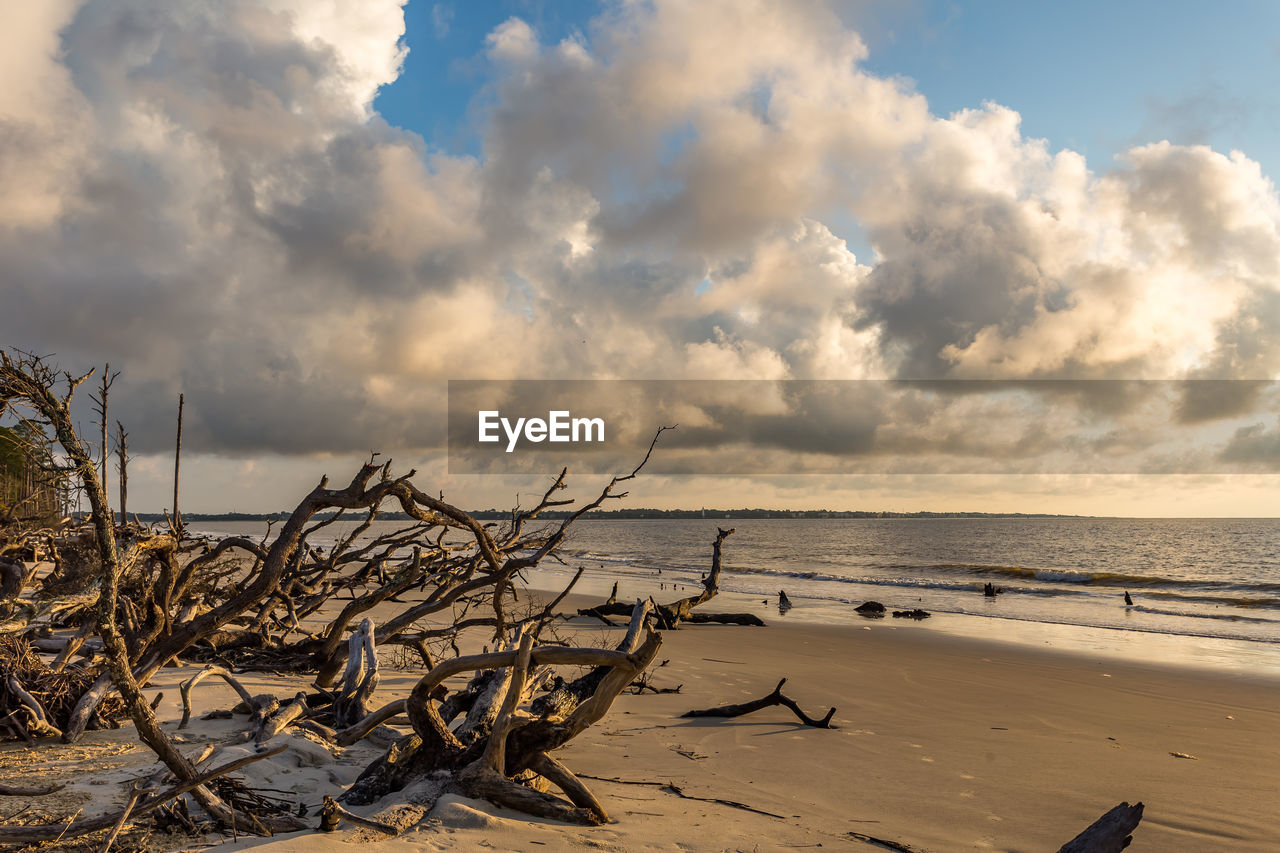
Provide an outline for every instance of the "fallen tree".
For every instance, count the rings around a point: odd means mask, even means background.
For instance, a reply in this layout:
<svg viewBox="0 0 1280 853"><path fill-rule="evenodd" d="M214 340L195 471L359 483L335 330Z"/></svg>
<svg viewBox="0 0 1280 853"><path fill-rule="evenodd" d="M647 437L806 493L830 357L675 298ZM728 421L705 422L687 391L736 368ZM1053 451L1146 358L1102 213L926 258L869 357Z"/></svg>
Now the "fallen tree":
<svg viewBox="0 0 1280 853"><path fill-rule="evenodd" d="M163 730L142 690L163 666L194 659L212 664L184 684L185 721L191 716L191 690L203 677L219 676L235 689L252 718L241 739L263 743L293 727L344 745L369 735L402 714L414 732L403 736L340 798L351 803L425 778L448 779L452 788L544 816L590 824L606 819L603 807L551 753L605 714L617 695L651 662L661 640L649 627L651 609L636 607L624 645L616 649L578 649L534 643L552 617L552 606L516 615L517 580L561 545L571 524L606 501L626 496L617 487L638 475L663 430L659 429L643 461L556 524L534 525L543 510L577 503L560 497L568 473L562 470L534 507L514 510L503 524L487 524L413 484L414 471L398 477L374 456L340 489L323 478L273 533L259 542L236 536L210 542L186 537L179 522L162 531L115 520L89 445L78 438L69 409L74 392L91 374L62 374L38 356L0 350L0 408L24 411L59 447L90 505L89 526L48 535L50 569L34 592L25 576L21 629L64 664L79 650L97 653L93 664L78 669L77 698L54 720L21 678L5 679L3 697L25 721L16 737L58 736L73 743L116 702L180 788L189 792L215 823L266 832L296 830L305 824L291 814L238 813L237 804L221 798ZM377 648L391 645L413 649L429 669L411 695L371 714L368 704L378 681ZM284 697L248 695L234 674L248 667L314 674L315 690ZM587 666L601 674L590 688L531 711L520 707L557 684L547 678L553 666ZM465 632L482 634L501 651L463 657L459 643ZM349 512L360 521L326 547L311 539ZM392 532L369 533L388 504L413 519ZM449 693L443 680L463 672L479 672L466 688ZM397 607L376 626L367 611L390 604ZM147 795L134 804L133 815L157 804ZM549 781L565 794L564 800L537 789ZM454 730L444 723L466 714Z"/></svg>
<svg viewBox="0 0 1280 853"><path fill-rule="evenodd" d="M796 702L783 694L781 690L787 679L782 678L772 692L761 698L744 703L731 704L705 709L690 710L680 716L687 718L708 717L725 718L743 716L769 707L782 706L790 709L804 725L819 728L831 728L831 721L837 709L832 706L823 718L813 718L804 713Z"/></svg>

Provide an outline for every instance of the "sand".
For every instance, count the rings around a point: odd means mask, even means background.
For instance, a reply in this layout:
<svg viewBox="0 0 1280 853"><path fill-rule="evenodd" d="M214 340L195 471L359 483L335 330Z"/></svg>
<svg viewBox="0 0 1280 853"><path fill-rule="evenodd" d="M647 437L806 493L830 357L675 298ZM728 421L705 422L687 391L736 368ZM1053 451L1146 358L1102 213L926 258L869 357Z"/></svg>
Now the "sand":
<svg viewBox="0 0 1280 853"><path fill-rule="evenodd" d="M589 830L536 820L455 795L441 799L418 827L391 841L355 831L244 839L217 848L271 851L361 850L691 850L880 849L852 839L852 831L936 852L959 850L1053 851L1122 799L1147 804L1132 851L1276 851L1280 842L1280 679L1264 673L1211 671L964 638L924 623L877 619L832 627L776 618L765 628L690 626L665 633L653 684L682 687L679 694L622 695L610 715L557 754L577 773L641 784L587 780L615 820ZM274 743L289 743L286 753L245 773L251 781L295 794L311 806L349 780L379 751L369 743L338 753L299 735L281 735ZM118 794L117 779L132 778L153 762L142 747L128 749L131 731L92 733L77 749L102 751L112 784L80 776L63 795L68 802L105 804ZM805 728L783 707L732 720L681 719L683 711L766 695L781 677L789 678L785 691L815 717L836 706L833 730ZM152 686L166 692L158 713L173 729L180 714L176 684L195 669L165 670ZM221 740L244 726L241 719L195 722L181 737L192 744ZM606 644L617 632L577 619L563 628L581 644ZM234 694L219 682L205 682L197 692L197 708L230 707ZM375 701L403 697L417 674L386 672ZM26 779L14 763L25 747L0 749L0 782ZM250 676L250 691L293 692L272 675ZM670 782L692 797L732 800L757 811L680 797L662 787ZM51 764L59 759L44 746L30 753ZM391 800L359 811L370 816L391 805Z"/></svg>

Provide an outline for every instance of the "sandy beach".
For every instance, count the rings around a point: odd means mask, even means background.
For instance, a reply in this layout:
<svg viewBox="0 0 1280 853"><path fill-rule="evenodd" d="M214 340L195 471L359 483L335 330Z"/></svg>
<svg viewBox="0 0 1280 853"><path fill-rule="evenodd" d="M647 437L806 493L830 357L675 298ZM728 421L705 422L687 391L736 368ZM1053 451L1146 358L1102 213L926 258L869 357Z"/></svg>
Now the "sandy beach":
<svg viewBox="0 0 1280 853"><path fill-rule="evenodd" d="M529 818L480 801L448 795L413 829L390 841L364 830L241 839L218 848L284 851L366 849L378 850L567 849L712 851L874 847L849 835L856 832L923 850L1053 851L1121 800L1147 804L1131 849L1158 851L1274 851L1279 844L1280 684L1272 675L1121 662L1116 659L960 637L920 624L887 619L834 627L774 618L767 628L689 625L665 634L653 685L682 688L678 694L621 695L609 715L559 753L563 762L585 777L613 818L606 826L582 829ZM6 745L0 752L0 781L68 781L63 805L102 809L123 796L111 780L132 778L153 761L126 729L91 733L77 747ZM271 745L289 745L283 754L244 771L249 782L289 793L315 809L324 793L335 793L381 750L367 742L338 753L296 732L277 736ZM681 719L683 711L763 697L785 676L784 692L815 717L837 707L831 730L803 727L786 708L771 708L737 719ZM180 714L177 685L196 668L164 670L151 687L166 694L158 715L172 731ZM243 718L194 722L180 737L188 745L225 740L243 727ZM561 635L583 645L603 645L620 632L579 617L564 624ZM386 670L376 701L403 697L419 673ZM204 682L195 695L196 708L230 707L233 695L223 684ZM302 684L260 673L245 678L247 686L283 695ZM404 801L393 797L357 812L373 816Z"/></svg>

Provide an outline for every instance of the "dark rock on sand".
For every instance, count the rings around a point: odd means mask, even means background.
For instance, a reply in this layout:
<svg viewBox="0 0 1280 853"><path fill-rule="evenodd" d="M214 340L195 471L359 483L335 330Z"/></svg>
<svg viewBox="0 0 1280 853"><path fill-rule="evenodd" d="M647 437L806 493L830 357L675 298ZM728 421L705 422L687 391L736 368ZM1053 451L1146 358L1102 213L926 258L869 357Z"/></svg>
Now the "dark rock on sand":
<svg viewBox="0 0 1280 853"><path fill-rule="evenodd" d="M919 621L930 617L932 615L928 612L918 608L913 610L903 611L893 611L893 617L898 618L907 618Z"/></svg>
<svg viewBox="0 0 1280 853"><path fill-rule="evenodd" d="M855 608L856 612L865 617L872 618L883 618L886 609L884 605L875 601L867 601Z"/></svg>

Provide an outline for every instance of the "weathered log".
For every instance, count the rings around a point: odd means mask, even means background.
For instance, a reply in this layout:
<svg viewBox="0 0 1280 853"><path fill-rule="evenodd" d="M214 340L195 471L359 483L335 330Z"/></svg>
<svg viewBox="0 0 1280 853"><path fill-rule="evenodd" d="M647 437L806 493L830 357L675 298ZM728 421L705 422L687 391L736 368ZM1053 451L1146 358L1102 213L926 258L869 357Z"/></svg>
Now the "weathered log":
<svg viewBox="0 0 1280 853"><path fill-rule="evenodd" d="M393 837L399 835L399 830L393 826L357 815L345 809L329 796L324 795L319 830L325 832L335 832L340 822L345 822L354 826L379 832Z"/></svg>
<svg viewBox="0 0 1280 853"><path fill-rule="evenodd" d="M693 612L684 620L692 624L708 624L710 623L763 627L767 624L754 614L746 613L703 613Z"/></svg>
<svg viewBox="0 0 1280 853"><path fill-rule="evenodd" d="M561 684L546 694L534 700L530 708L534 713L545 716L556 714L565 716L599 687L600 683L610 670L610 666L599 666L570 683ZM627 632L617 646L615 650L626 653L632 653L640 646L641 632L654 606L653 599L638 600L630 607L629 614L631 618Z"/></svg>
<svg viewBox="0 0 1280 853"><path fill-rule="evenodd" d="M51 669L55 672L60 672L65 668L71 657L85 645L88 638L94 627L91 621L86 620L76 632L76 633L66 640L65 644L58 653L51 665ZM101 648L101 643L96 641L90 644L90 648Z"/></svg>
<svg viewBox="0 0 1280 853"><path fill-rule="evenodd" d="M147 794L153 793L154 789L135 786L131 788L129 797L124 808L113 826L101 845L97 849L96 853L109 853L110 849L121 830L127 822L139 800Z"/></svg>
<svg viewBox="0 0 1280 853"><path fill-rule="evenodd" d="M252 736L256 744L261 745L307 714L309 710L305 693L299 692L292 701L284 705L267 719L263 719Z"/></svg>
<svg viewBox="0 0 1280 853"><path fill-rule="evenodd" d="M340 799L355 803L368 803L423 777L444 778L465 794L542 817L589 825L608 819L601 805L569 770L545 757L604 716L616 697L654 659L662 638L645 627L651 607L641 603L635 610L630 628L620 647L633 651L533 646L535 631L528 623L518 632L519 644L515 649L461 657L440 663L418 681L405 705L416 734L396 742L380 760L371 765ZM530 688L541 679L528 677L534 666L585 665L607 668L607 672L593 683L593 691L567 709L558 704L532 715L517 710ZM437 687L452 675L479 670L496 670L465 722L454 731L446 725L434 703ZM529 770L561 788L567 801L529 786Z"/></svg>
<svg viewBox="0 0 1280 853"><path fill-rule="evenodd" d="M356 631L352 633L348 643L348 656L341 690L334 702L334 713L335 725L340 729L359 722L368 715L367 703L378 682L379 675L375 644L375 626L371 619L365 617Z"/></svg>
<svg viewBox="0 0 1280 853"><path fill-rule="evenodd" d="M339 746L349 746L357 742L375 729L380 725L405 712L406 701L402 699L391 702L379 709L370 713L363 719L337 732L333 741Z"/></svg>
<svg viewBox="0 0 1280 853"><path fill-rule="evenodd" d="M1140 802L1130 806L1128 802L1122 802L1110 810L1073 839L1059 849L1058 853L1118 853L1128 847L1132 839L1132 834L1140 822L1144 811L1144 804Z"/></svg>
<svg viewBox="0 0 1280 853"><path fill-rule="evenodd" d="M254 699L239 681L224 667L210 664L206 666L189 679L180 685L180 690L183 706L183 713L178 728L183 729L188 725L192 711L190 697L191 692L202 680L211 675L220 677L231 686L246 704L254 706Z"/></svg>
<svg viewBox="0 0 1280 853"><path fill-rule="evenodd" d="M811 718L803 712L795 701L782 694L781 690L787 679L783 678L771 693L759 699L744 703L725 705L707 709L691 710L680 715L687 718L702 717L736 717L752 713L768 707L781 705L788 708L807 726L822 728L831 728L830 722L837 709L832 707L822 719Z"/></svg>

